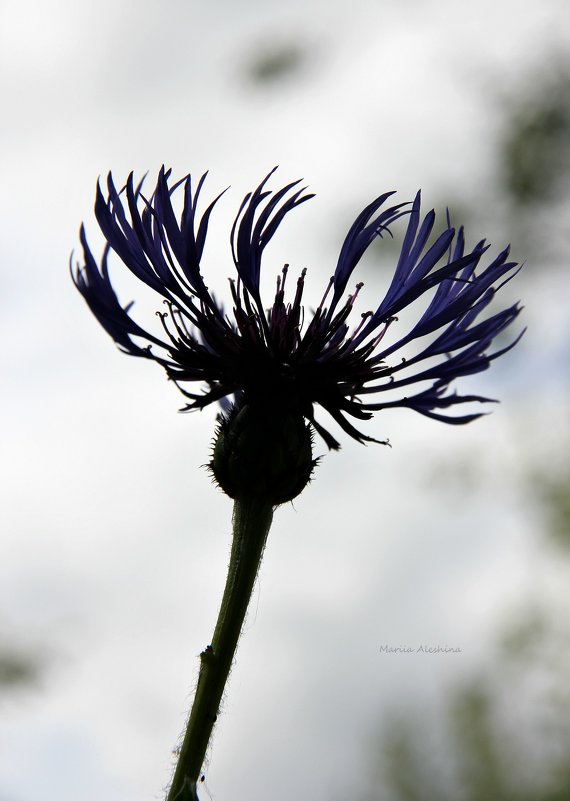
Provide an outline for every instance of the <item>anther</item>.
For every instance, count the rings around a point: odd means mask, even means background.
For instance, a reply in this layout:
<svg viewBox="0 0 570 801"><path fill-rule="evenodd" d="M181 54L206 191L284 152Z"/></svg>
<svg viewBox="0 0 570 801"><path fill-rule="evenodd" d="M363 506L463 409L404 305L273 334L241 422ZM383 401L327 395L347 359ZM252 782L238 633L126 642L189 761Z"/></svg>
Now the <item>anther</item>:
<svg viewBox="0 0 570 801"><path fill-rule="evenodd" d="M379 333L374 340L372 345L372 349L375 349L380 342L383 338L391 323L397 321L398 317L392 317L387 319L382 329Z"/></svg>
<svg viewBox="0 0 570 801"><path fill-rule="evenodd" d="M350 296L349 297L347 303L350 307L352 307L360 291L364 285L362 281L356 285L354 294Z"/></svg>
<svg viewBox="0 0 570 801"><path fill-rule="evenodd" d="M367 319L368 319L373 315L373 311L368 311L361 314L361 320L360 322L352 334L349 340L351 342L354 340L361 330Z"/></svg>

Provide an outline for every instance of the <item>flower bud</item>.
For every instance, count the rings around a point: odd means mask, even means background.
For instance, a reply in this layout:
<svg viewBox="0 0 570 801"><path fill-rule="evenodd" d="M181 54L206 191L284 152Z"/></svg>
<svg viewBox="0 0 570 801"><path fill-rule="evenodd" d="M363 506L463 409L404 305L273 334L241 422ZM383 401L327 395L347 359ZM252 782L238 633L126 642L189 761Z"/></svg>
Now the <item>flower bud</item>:
<svg viewBox="0 0 570 801"><path fill-rule="evenodd" d="M302 491L309 481L316 462L312 457L312 431L301 415L288 412L279 413L274 409L272 413L246 403L234 406L227 416L222 417L217 431L210 468L219 486L229 497L242 499L256 497L264 498L276 506L291 500Z"/></svg>

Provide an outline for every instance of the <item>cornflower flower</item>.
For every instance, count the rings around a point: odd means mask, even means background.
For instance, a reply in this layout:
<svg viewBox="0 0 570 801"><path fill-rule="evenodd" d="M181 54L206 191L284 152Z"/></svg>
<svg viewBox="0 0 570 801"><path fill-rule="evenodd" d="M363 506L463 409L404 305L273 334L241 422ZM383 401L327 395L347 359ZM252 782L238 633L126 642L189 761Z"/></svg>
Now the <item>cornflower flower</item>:
<svg viewBox="0 0 570 801"><path fill-rule="evenodd" d="M236 273L230 280L232 310L227 313L207 285L201 264L211 214L223 191L199 215L198 206L206 175L193 187L191 175L171 183L171 172L161 169L153 193L147 198L131 174L120 192L109 173L106 197L98 183L94 213L107 244L100 264L91 253L83 226L80 231L84 263L71 268L73 280L95 317L124 353L158 362L187 399L182 411L195 411L217 402L222 408L210 467L220 487L234 500L234 534L228 579L212 643L202 652L198 688L167 801L196 800L201 769L255 580L275 507L298 496L313 473L312 443L315 431L333 451L340 445L320 416L322 410L349 436L361 443L378 442L361 427L376 412L403 407L448 424L466 424L484 412L456 413L455 406L492 402L481 395L459 394L451 386L454 380L480 372L513 347L522 335L493 351L493 342L522 311L518 303L489 313L495 294L520 268L509 257L509 247L487 260L488 246L483 239L471 250L466 247L463 227L455 231L448 218L442 232L434 234L435 211L421 215L419 191L413 202L390 205L393 191L378 196L357 216L342 244L336 266L316 309L310 313L304 308L305 269L291 282L287 264L277 277L272 305L267 307L261 296L260 285L263 252L288 213L312 197L295 181L274 192L266 188L273 169L253 192L246 194L231 229L230 244ZM369 247L400 219L407 221L402 244L385 296L358 317L355 307L364 284L348 289L354 271ZM157 334L134 319L131 302L124 307L112 284L108 261L112 251L133 275L164 299ZM425 305L418 319L400 331L398 315L422 299ZM172 198L178 190L183 196L182 213L177 217Z"/></svg>

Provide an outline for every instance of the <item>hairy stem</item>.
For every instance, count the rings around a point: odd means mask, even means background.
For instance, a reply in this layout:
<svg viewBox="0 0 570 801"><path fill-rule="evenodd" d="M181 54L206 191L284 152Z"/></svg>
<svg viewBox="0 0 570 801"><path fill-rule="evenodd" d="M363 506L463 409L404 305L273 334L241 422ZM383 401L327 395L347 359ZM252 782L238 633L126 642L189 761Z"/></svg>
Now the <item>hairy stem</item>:
<svg viewBox="0 0 570 801"><path fill-rule="evenodd" d="M198 801L197 788L200 774L231 666L261 561L273 514L273 506L265 500L257 498L235 500L233 516L233 540L227 579L223 597L212 641L200 655L201 662L196 692L180 753L167 801Z"/></svg>

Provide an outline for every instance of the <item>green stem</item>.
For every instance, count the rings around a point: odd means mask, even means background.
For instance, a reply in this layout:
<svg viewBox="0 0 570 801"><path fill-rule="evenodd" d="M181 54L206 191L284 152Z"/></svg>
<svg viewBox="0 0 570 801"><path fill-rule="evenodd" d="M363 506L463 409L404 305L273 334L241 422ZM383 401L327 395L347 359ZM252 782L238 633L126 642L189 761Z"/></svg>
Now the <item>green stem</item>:
<svg viewBox="0 0 570 801"><path fill-rule="evenodd" d="M196 692L187 727L167 801L198 801L197 784L221 701L261 561L273 514L273 505L259 498L235 500L233 516L233 540L227 579L223 597L212 641L200 655L201 662Z"/></svg>

